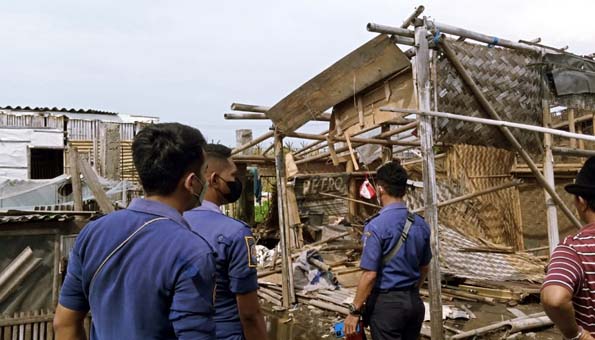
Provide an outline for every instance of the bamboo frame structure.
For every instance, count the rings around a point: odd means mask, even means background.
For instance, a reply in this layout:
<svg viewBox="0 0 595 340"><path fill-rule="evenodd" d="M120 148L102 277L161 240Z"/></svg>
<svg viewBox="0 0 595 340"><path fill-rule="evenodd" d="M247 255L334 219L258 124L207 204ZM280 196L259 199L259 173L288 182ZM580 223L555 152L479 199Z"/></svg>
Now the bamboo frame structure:
<svg viewBox="0 0 595 340"><path fill-rule="evenodd" d="M444 336L442 321L441 277L439 260L440 248L436 184L436 173L433 146L433 134L431 116L421 116L419 122L422 157L422 171L424 187L425 218L429 225L431 231L430 242L431 250L434 255L430 263L429 277L431 333L432 339L443 340ZM431 101L430 86L430 56L428 42L426 38L427 32L424 18L424 25L415 28L416 53L414 65L414 77L417 87L418 103L420 110L429 110Z"/></svg>

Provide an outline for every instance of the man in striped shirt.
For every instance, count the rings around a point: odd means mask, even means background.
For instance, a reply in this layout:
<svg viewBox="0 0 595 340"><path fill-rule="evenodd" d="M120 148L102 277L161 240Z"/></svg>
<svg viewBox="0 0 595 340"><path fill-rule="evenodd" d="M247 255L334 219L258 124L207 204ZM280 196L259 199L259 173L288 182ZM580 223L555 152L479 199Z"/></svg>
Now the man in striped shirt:
<svg viewBox="0 0 595 340"><path fill-rule="evenodd" d="M585 224L578 234L566 237L557 247L551 256L546 277L541 292L541 299L546 313L561 331L565 339L583 340L592 339L595 334L595 157L590 157L577 176L574 184L567 185L564 189L575 196L575 205L581 219Z"/></svg>

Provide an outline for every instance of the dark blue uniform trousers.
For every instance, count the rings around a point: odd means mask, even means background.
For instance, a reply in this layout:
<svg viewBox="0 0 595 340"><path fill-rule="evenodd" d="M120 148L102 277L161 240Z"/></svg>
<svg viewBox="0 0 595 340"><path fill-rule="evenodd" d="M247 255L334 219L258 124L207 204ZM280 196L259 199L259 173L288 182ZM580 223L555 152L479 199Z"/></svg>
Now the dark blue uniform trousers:
<svg viewBox="0 0 595 340"><path fill-rule="evenodd" d="M370 327L372 338L374 340L411 340L418 339L425 314L425 306L419 295L419 290L415 288L407 290L373 291L366 304L366 318Z"/></svg>

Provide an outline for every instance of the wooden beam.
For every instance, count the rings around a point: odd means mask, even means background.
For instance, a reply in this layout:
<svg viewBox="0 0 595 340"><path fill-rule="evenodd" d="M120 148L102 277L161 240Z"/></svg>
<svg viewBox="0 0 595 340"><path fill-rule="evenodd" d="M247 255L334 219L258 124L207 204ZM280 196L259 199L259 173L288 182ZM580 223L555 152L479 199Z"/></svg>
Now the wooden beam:
<svg viewBox="0 0 595 340"><path fill-rule="evenodd" d="M265 106L253 105L236 103L232 103L231 109L235 111L242 111L265 114L264 117L266 118L249 118L252 119L270 119L266 114L270 109L272 107ZM317 121L330 121L331 113L327 112L324 112L312 118L312 120ZM246 119L244 118L226 118L227 119ZM225 114L228 115L234 115L232 114ZM253 116L256 117L258 116Z"/></svg>
<svg viewBox="0 0 595 340"><path fill-rule="evenodd" d="M106 214L115 211L114 207L112 203L109 199L101 186L99 182L99 178L93 170L90 165L86 160L79 158L79 166L87 184L91 190L98 204L101 211Z"/></svg>
<svg viewBox="0 0 595 340"><path fill-rule="evenodd" d="M441 294L440 253L440 247L436 184L436 173L433 146L434 146L431 116L422 116L419 120L420 135L422 158L422 174L424 185L425 218L431 229L430 243L433 256L430 265L429 277L431 332L432 339L440 340L444 339L442 323L443 312ZM418 104L420 110L430 110L431 101L430 86L430 58L428 42L426 36L428 32L425 26L419 26L415 28L416 55L414 65L414 75L417 87Z"/></svg>
<svg viewBox="0 0 595 340"><path fill-rule="evenodd" d="M253 140L232 150L232 155L235 155L244 151L260 143L269 138L273 137L274 133L274 132L270 131Z"/></svg>
<svg viewBox="0 0 595 340"><path fill-rule="evenodd" d="M536 179L548 192L556 203L568 218L578 229L582 228L582 224L560 197L552 186L550 186L546 179L541 173L527 152L526 152L507 126L498 126L502 133L529 166ZM486 98L483 93L461 63L452 49L444 36L442 36L439 43L447 58L455 68L465 83L474 95L483 109L495 120L502 121L500 116Z"/></svg>
<svg viewBox="0 0 595 340"><path fill-rule="evenodd" d="M69 162L71 179L72 187L72 192L74 204L74 210L79 211L83 211L82 185L80 176L79 163L79 157L77 148L70 145L68 152L69 154Z"/></svg>
<svg viewBox="0 0 595 340"><path fill-rule="evenodd" d="M285 172L285 161L283 145L283 139L281 135L277 133L274 138L277 190L277 199L279 219L280 237L280 244L282 259L282 271L283 307L288 308L295 302L295 294L293 282L293 269L289 242L290 232L288 211L286 201L286 190L287 180Z"/></svg>

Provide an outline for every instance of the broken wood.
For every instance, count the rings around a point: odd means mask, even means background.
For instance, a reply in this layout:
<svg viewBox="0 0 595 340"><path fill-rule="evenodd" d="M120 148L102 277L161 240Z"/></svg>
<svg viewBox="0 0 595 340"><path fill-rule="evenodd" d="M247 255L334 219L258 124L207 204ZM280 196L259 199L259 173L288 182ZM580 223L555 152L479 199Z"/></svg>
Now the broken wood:
<svg viewBox="0 0 595 340"><path fill-rule="evenodd" d="M359 171L359 166L357 160L357 159L353 150L350 138L348 133L346 132L345 131L344 137L346 141L351 158L354 168L354 170Z"/></svg>
<svg viewBox="0 0 595 340"><path fill-rule="evenodd" d="M85 179L87 184L91 190L98 204L101 211L106 214L115 211L115 209L112 203L107 196L100 183L97 174L93 170L90 165L86 160L79 158L79 166L82 174Z"/></svg>
<svg viewBox="0 0 595 340"><path fill-rule="evenodd" d="M501 330L508 329L510 333L514 333L542 327L548 327L553 325L553 322L542 312L540 313L532 314L525 317L512 319L499 322L455 335L450 338L451 340L464 339L475 337L480 337L486 334Z"/></svg>

